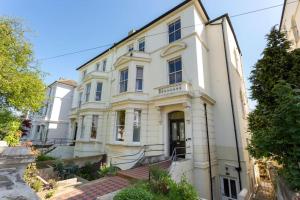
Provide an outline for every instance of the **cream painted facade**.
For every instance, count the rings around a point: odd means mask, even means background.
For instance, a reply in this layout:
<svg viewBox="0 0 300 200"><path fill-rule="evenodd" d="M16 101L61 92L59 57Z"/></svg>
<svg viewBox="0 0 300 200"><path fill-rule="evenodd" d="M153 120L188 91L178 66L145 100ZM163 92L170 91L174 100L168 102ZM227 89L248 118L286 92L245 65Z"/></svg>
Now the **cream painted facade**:
<svg viewBox="0 0 300 200"><path fill-rule="evenodd" d="M32 126L30 135L29 139L37 142L42 141L49 141L55 139L70 139L69 136L69 116L71 108L73 97L74 90L76 87L76 81L60 79L51 84L47 87L46 94L46 98L45 103L41 110L37 113L33 113L33 116L31 118Z"/></svg>
<svg viewBox="0 0 300 200"><path fill-rule="evenodd" d="M248 106L243 75L242 57L229 17L225 15L210 21L200 1L193 0L184 2L139 30L133 33L104 52L81 66L77 69L80 76L80 81L75 91L70 119L71 123L70 136L76 138L74 155L79 157L91 155L106 154L109 161L121 162L125 160L114 156L132 154L139 158L138 152L144 147L155 149L150 155L158 155L169 158L176 147L182 146L184 157L193 165L187 169L189 180L194 184L202 198L211 199L210 184L211 180L214 199L238 199L233 195L243 189L247 189L249 197L255 188L253 164L246 150L247 142L249 136L247 132L247 122ZM232 182L236 187L229 188L231 197L226 197L224 184ZM179 33L175 31L177 35L175 41L169 42L177 25L180 20ZM118 166L123 169L132 167L134 163ZM180 170L184 169L185 164L178 165ZM144 40L144 50L141 44Z"/></svg>
<svg viewBox="0 0 300 200"><path fill-rule="evenodd" d="M290 42L291 40L291 46L293 49L298 48L300 48L300 0L285 0L284 3L281 19L280 26L280 30L286 32L287 37Z"/></svg>

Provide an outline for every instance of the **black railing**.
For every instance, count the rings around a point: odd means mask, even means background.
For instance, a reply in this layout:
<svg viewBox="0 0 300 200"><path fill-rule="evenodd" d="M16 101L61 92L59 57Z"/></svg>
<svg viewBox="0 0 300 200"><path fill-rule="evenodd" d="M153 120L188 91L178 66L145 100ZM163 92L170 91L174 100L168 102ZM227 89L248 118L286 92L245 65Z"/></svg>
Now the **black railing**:
<svg viewBox="0 0 300 200"><path fill-rule="evenodd" d="M73 145L75 144L75 140L66 138L50 138L46 140L31 140L31 141L34 147L35 146L54 146L52 145L58 146L69 145Z"/></svg>

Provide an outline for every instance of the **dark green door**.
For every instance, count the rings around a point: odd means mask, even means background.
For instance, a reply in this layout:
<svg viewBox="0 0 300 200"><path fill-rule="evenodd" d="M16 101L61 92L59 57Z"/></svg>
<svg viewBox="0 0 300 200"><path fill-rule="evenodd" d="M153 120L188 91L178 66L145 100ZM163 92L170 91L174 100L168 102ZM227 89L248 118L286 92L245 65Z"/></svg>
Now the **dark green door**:
<svg viewBox="0 0 300 200"><path fill-rule="evenodd" d="M174 151L175 148L177 158L185 158L186 149L185 148L185 140L186 142L185 135L185 128L184 119L174 119L170 120L170 157Z"/></svg>

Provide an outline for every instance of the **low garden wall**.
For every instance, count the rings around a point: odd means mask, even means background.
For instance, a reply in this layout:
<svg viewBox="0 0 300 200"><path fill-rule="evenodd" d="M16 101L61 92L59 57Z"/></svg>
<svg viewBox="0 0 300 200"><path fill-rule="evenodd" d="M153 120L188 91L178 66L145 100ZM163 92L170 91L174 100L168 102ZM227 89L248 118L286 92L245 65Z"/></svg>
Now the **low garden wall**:
<svg viewBox="0 0 300 200"><path fill-rule="evenodd" d="M71 164L79 166L77 167L82 167L87 163L96 163L101 161L104 157L104 155L97 155L97 156L79 157L75 158L61 159L62 162L66 165ZM37 167L40 168L47 168L52 165L57 161L55 160L48 160L46 161L41 161L37 162Z"/></svg>

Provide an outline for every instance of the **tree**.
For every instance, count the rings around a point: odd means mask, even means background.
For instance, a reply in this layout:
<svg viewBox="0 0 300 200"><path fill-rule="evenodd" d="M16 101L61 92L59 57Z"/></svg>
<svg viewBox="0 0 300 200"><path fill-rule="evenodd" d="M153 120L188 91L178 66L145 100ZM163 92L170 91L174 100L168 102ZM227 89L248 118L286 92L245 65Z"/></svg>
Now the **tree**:
<svg viewBox="0 0 300 200"><path fill-rule="evenodd" d="M33 66L32 67L33 59L32 45L25 39L25 31L22 24L13 19L0 17L0 134L5 138L4 134L8 134L10 139L15 137L19 134L14 134L17 132L16 127L20 124L19 121L14 114L17 110L23 112L30 111L37 111L41 106L44 100L45 90L45 86L42 80L42 74L37 67Z"/></svg>
<svg viewBox="0 0 300 200"><path fill-rule="evenodd" d="M300 174L300 169L298 163L300 160L300 95L298 91L300 87L300 50L290 51L290 42L286 39L285 34L273 27L267 37L267 45L262 54L262 58L258 60L251 73L250 80L252 84L251 89L251 98L257 101L257 105L254 111L249 114L249 129L252 135L251 141L249 147L250 154L256 158L268 158L276 161L283 165L282 173L293 188L300 189L300 179L298 178Z"/></svg>

